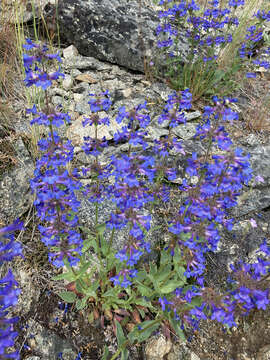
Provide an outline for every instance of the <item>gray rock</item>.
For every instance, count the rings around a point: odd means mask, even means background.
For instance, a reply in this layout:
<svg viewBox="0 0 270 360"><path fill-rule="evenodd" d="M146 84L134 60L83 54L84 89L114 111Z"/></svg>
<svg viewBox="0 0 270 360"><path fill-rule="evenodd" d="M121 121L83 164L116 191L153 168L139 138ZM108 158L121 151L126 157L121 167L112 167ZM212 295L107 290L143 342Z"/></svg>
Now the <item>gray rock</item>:
<svg viewBox="0 0 270 360"><path fill-rule="evenodd" d="M79 55L71 58L68 58L64 59L63 64L62 63L64 69L69 70L73 69L82 70L96 70L101 71L108 70L112 67L111 66L110 64L103 63L93 57L84 57Z"/></svg>
<svg viewBox="0 0 270 360"><path fill-rule="evenodd" d="M174 344L170 352L167 356L167 359L170 360L200 360L200 358L193 352L187 347L185 342L181 342L183 343L178 343Z"/></svg>
<svg viewBox="0 0 270 360"><path fill-rule="evenodd" d="M169 131L166 129L159 128L157 127L149 126L147 129L148 134L148 138L151 140L158 140L163 136L165 136L169 134Z"/></svg>
<svg viewBox="0 0 270 360"><path fill-rule="evenodd" d="M70 90L73 84L73 78L69 75L65 75L65 77L62 83L63 88L66 90Z"/></svg>
<svg viewBox="0 0 270 360"><path fill-rule="evenodd" d="M31 328L31 332L32 336L30 344L32 349L40 354L43 360L50 360L59 358L59 354L62 353L62 359L67 360L74 360L78 354L72 348L71 344L68 341L61 338L54 332L46 329L37 322L31 319L28 322L29 328Z"/></svg>
<svg viewBox="0 0 270 360"><path fill-rule="evenodd" d="M4 223L8 223L19 217L27 211L33 199L33 195L31 194L29 180L33 175L34 166L31 158L21 139L18 139L14 144L14 148L16 153L17 165L2 175L0 179L0 222Z"/></svg>
<svg viewBox="0 0 270 360"><path fill-rule="evenodd" d="M189 140L193 138L196 133L197 124L191 123L187 123L178 126L173 129L173 133L178 137L184 140Z"/></svg>
<svg viewBox="0 0 270 360"><path fill-rule="evenodd" d="M34 285L32 278L31 270L29 270L25 271L25 270L21 264L18 268L16 267L15 266L13 272L15 277L19 284L20 290L21 288L21 293L19 297L17 308L17 312L22 316L26 314L30 311L32 305L37 303L40 295L40 288ZM27 252L27 247L26 250Z"/></svg>
<svg viewBox="0 0 270 360"><path fill-rule="evenodd" d="M80 146L84 144L84 137L90 136L88 137L95 138L95 126L87 126L83 127L82 122L85 117L81 116L71 123L73 124L68 128L67 133L68 138L72 141L74 145ZM107 140L111 140L116 132L121 130L122 126L113 119L111 119L109 126L105 125L100 125L97 127L98 133L97 132L98 139L102 139L105 136ZM99 112L100 119L106 117L106 112ZM89 109L89 103L88 106Z"/></svg>
<svg viewBox="0 0 270 360"><path fill-rule="evenodd" d="M197 111L186 113L185 114L186 119L187 121L191 121L195 119L199 118L203 115L202 114L201 112L197 110Z"/></svg>
<svg viewBox="0 0 270 360"><path fill-rule="evenodd" d="M53 105L58 106L63 104L63 97L58 95L52 97L52 101Z"/></svg>
<svg viewBox="0 0 270 360"><path fill-rule="evenodd" d="M63 52L63 56L65 59L72 58L73 58L79 55L79 53L77 49L74 45L70 45L70 46L64 49Z"/></svg>
<svg viewBox="0 0 270 360"><path fill-rule="evenodd" d="M148 7L142 6L141 15L139 9L139 3L136 1L101 0L97 2L93 0L86 1L80 0L63 0L59 3L58 18L62 40L70 44L75 44L81 54L120 65L130 69L144 72L144 66L143 60L144 54L144 48L149 58L154 56L155 43L156 39L155 31L159 21L158 14ZM183 53L186 53L188 48L186 39L180 37L180 42L182 46ZM140 38L140 27L142 36Z"/></svg>
<svg viewBox="0 0 270 360"><path fill-rule="evenodd" d="M239 197L237 206L233 208L231 212L235 217L239 218L239 217L255 211L260 211L269 207L270 205L270 189L266 187L262 189L249 189L243 192Z"/></svg>
<svg viewBox="0 0 270 360"><path fill-rule="evenodd" d="M160 336L154 336L147 340L147 343L145 347L145 351L147 360L163 360L164 356L168 354L172 347L172 343L163 336L159 335Z"/></svg>
<svg viewBox="0 0 270 360"><path fill-rule="evenodd" d="M154 91L162 100L166 101L168 98L171 93L172 95L173 90L166 85L166 84L158 82L156 82L151 85L150 89Z"/></svg>
<svg viewBox="0 0 270 360"><path fill-rule="evenodd" d="M88 104L89 100L89 97L84 97L83 93L78 95L82 95L82 97L80 101L76 101L75 106L75 111L79 113L79 114L90 115L90 105Z"/></svg>
<svg viewBox="0 0 270 360"><path fill-rule="evenodd" d="M61 88L53 87L55 88L49 88L48 91L49 96L53 96L57 95L62 97L63 98L68 98L68 92Z"/></svg>
<svg viewBox="0 0 270 360"><path fill-rule="evenodd" d="M264 182L259 185L255 185L255 187L262 187L270 186L270 165L269 167L270 161L270 145L260 145L256 144L256 146L253 146L250 150L249 148L251 166L253 170L254 176L255 177L259 175L264 179Z"/></svg>
<svg viewBox="0 0 270 360"><path fill-rule="evenodd" d="M184 112L187 123L186 124L182 124L175 128L174 129L175 134L181 138L189 140L194 135L196 131L197 123L188 123L200 117L201 113L198 111L193 111L195 112L190 112L188 113ZM163 128L168 128L169 126L170 120L164 120L159 126ZM158 117L160 116L157 116L155 120L157 124L158 120ZM183 132L181 134L181 132L183 128ZM190 135L193 134L192 136Z"/></svg>

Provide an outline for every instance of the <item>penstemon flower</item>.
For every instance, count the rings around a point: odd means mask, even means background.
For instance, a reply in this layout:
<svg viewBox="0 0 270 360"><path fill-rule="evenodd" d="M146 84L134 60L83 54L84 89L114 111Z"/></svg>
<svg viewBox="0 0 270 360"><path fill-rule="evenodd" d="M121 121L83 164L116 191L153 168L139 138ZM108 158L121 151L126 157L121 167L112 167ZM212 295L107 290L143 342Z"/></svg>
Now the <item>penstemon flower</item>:
<svg viewBox="0 0 270 360"><path fill-rule="evenodd" d="M78 219L76 213L80 204L75 195L75 191L81 188L76 169L72 171L68 171L66 167L73 158L73 147L70 141L64 142L58 134L54 131L53 127L59 127L70 122L70 118L68 114L64 114L54 109L49 105L47 95L46 106L43 111L37 111L36 105L27 111L35 116L30 125L36 124L35 123L49 127L49 135L46 139L42 139L37 143L42 155L37 161L36 165L35 176L30 182L32 191L36 193L36 199L34 203L36 207L38 215L42 221L45 221L48 225L39 225L39 229L41 233L41 240L49 249L49 259L56 267L64 266L64 260L67 259L71 265L76 264L79 260L78 256L81 255L82 243L81 234L77 231ZM49 54L47 46L34 44L31 40L27 39L27 44L23 47L28 51L34 51L34 56L24 55L24 62L26 74L26 86L40 86L45 90L52 84L51 80L55 80L64 75L58 71L53 73L47 74L45 68L46 62L54 60L61 62L59 55ZM38 62L42 68L42 70L36 65Z"/></svg>
<svg viewBox="0 0 270 360"><path fill-rule="evenodd" d="M18 289L18 284L15 280L11 270L9 269L6 275L0 279L0 359L7 359L9 358L16 359L20 358L18 351L10 352L9 348L14 346L14 342L18 334L14 329L14 324L18 321L18 317L10 317L9 312L11 308L17 304L19 293L20 295L20 289ZM19 256L23 257L21 244L15 241L13 232L17 230L23 230L23 223L18 219L12 224L0 229L0 264L8 261L12 261L14 257Z"/></svg>
<svg viewBox="0 0 270 360"><path fill-rule="evenodd" d="M228 211L237 204L237 197L253 177L248 156L239 148L235 148L226 130L227 124L232 124L238 120L238 114L231 109L230 104L237 101L233 98L212 97L213 106L206 106L195 136L200 142L205 151L201 153L194 152L185 162L185 174L179 189L181 204L174 214L168 213L164 220L169 237L167 243L162 245L158 261L145 264L152 250L147 236L153 225L153 209L170 201L172 187L169 183L177 178L175 163L180 155L186 155L182 143L174 135L174 128L186 122L186 111L191 110L192 94L188 88L182 91L174 91L169 97L157 121L168 129L168 135L150 143L147 128L151 122L146 102L132 109L120 108L116 120L123 127L114 134L112 141L116 144L124 142L128 145L126 153L111 156L105 165L98 159L110 142L105 138L99 138L99 126L110 126L110 119L106 116L101 118L99 111L108 111L112 103L108 91L95 95L91 93L89 104L91 115L83 119L83 126L94 126L94 137L84 137L83 151L92 158L88 168L70 170L70 164L75 153L71 141L64 141L54 129L70 122L69 115L51 107L45 92L46 105L39 111L35 105L27 111L33 115L32 123L48 126L49 135L38 142L40 153L30 188L36 193L35 206L42 222L39 226L42 241L49 248L49 260L58 267L65 265L70 271L62 276L72 281L62 298L75 301L78 309L88 308L104 322L104 315L113 320L118 335L122 315L146 318L147 322L133 328L131 340L138 330L138 337L152 324L146 314L149 309L157 315L152 330L156 330L159 324L169 322L181 332L187 324L197 330L200 320L210 318L230 327L236 324L236 316L250 313L252 308L265 309L269 304L269 293L265 279L269 272L269 248L265 241L259 249L266 254L253 264L239 263L232 271L232 278L229 282L229 290L222 294L205 286L206 252L217 250L221 228L232 230L233 220L228 215ZM172 22L159 26L157 32L169 36L160 42L158 46L168 46L178 34L179 18L187 16L187 35L199 49L208 49L205 55L204 67L216 60L215 47L221 48L233 40L229 30L239 24L230 9L221 9L218 0L211 1L212 9L204 9L202 16L196 16L197 6L193 0L189 2L182 1L160 13L160 18L168 18ZM45 66L48 61L60 61L59 55L49 54L46 45L37 45L28 39L24 49L31 54L24 55L27 86L40 86L46 91L53 81L63 75L60 69L47 75ZM95 205L93 229L89 230L90 239L83 240L84 235L78 229L79 220L77 214L80 204L76 197L77 190L82 190L85 197ZM261 38L261 28L251 27L240 49L241 58L250 57L255 42ZM127 237L122 249L114 250L112 245L115 231L127 227ZM106 221L99 225L99 207L104 200L110 200L114 207ZM100 266L98 276L88 275L87 250L91 258L94 251ZM84 189L79 179L81 175L91 177L88 184ZM230 1L230 8L242 5L239 1ZM269 66L261 60L253 64L260 66ZM111 230L111 235L108 242L104 234ZM225 36L220 32L225 26L228 30ZM197 32L202 31L208 33L203 36ZM72 267L78 264L79 272ZM174 160L169 156L177 154ZM215 31L211 35L208 30ZM120 354L121 348L114 358Z"/></svg>

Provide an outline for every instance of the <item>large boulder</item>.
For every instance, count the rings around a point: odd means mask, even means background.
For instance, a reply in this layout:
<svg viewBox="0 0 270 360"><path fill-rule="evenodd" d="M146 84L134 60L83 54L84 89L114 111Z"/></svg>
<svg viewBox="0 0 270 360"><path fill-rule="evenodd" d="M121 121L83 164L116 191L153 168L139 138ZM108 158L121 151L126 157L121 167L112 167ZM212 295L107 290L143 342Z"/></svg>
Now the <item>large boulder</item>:
<svg viewBox="0 0 270 360"><path fill-rule="evenodd" d="M61 41L70 44L74 44L78 49L80 54L111 62L135 71L144 71L144 55L147 54L147 57L153 59L155 54L156 48L155 44L156 38L155 32L156 28L159 23L158 13L146 6L140 6L139 1L117 0L62 0L59 2L58 17L60 31ZM182 38L179 43L183 45L183 56L188 50L187 40Z"/></svg>

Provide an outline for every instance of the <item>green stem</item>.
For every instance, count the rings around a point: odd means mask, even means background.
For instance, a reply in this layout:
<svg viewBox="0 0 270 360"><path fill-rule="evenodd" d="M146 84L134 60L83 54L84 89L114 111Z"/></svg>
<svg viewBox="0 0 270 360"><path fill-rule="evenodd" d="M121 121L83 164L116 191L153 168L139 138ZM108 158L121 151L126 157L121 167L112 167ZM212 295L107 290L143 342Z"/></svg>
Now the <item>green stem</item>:
<svg viewBox="0 0 270 360"><path fill-rule="evenodd" d="M96 201L95 206L95 225L97 228L98 224L98 204Z"/></svg>
<svg viewBox="0 0 270 360"><path fill-rule="evenodd" d="M112 244L113 239L115 231L115 228L113 228L111 234L109 242L109 251L111 250ZM108 272L108 264L109 266L108 255L106 258L106 269Z"/></svg>
<svg viewBox="0 0 270 360"><path fill-rule="evenodd" d="M130 342L129 340L126 340L117 351L110 360L115 360L126 347ZM161 322L159 321L162 319L158 318L156 320L152 322L139 332L142 333L147 330L155 324L159 322Z"/></svg>
<svg viewBox="0 0 270 360"><path fill-rule="evenodd" d="M115 231L115 228L113 228L112 231L109 242L109 249L111 249L113 239Z"/></svg>
<svg viewBox="0 0 270 360"><path fill-rule="evenodd" d="M115 360L121 352L125 349L129 342L129 340L126 340L122 345L113 356L110 360Z"/></svg>

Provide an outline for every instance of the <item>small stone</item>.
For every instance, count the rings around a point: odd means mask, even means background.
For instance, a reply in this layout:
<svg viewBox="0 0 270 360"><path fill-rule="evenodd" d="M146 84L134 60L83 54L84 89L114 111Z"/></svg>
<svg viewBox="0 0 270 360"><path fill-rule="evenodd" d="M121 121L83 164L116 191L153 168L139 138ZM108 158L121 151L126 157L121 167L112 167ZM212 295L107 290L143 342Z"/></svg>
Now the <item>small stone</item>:
<svg viewBox="0 0 270 360"><path fill-rule="evenodd" d="M90 74L84 73L82 74L78 74L80 75L76 76L76 80L79 81L88 83L92 84L97 83L97 80L93 78Z"/></svg>
<svg viewBox="0 0 270 360"><path fill-rule="evenodd" d="M71 103L67 105L67 108L68 112L75 112L75 104L76 103L72 102Z"/></svg>
<svg viewBox="0 0 270 360"><path fill-rule="evenodd" d="M73 84L73 80L71 76L69 75L65 75L65 77L62 83L64 89L66 90L70 90Z"/></svg>
<svg viewBox="0 0 270 360"><path fill-rule="evenodd" d="M191 123L187 123L178 126L173 129L173 133L178 137L184 140L188 140L193 138L196 133L196 130L197 124Z"/></svg>
<svg viewBox="0 0 270 360"><path fill-rule="evenodd" d="M75 93L74 94L74 101L76 102L80 102L84 99L84 95L83 94Z"/></svg>
<svg viewBox="0 0 270 360"><path fill-rule="evenodd" d="M169 134L169 131L166 129L164 129L156 127L149 126L147 129L148 138L152 140L158 140L161 138L159 137L165 136Z"/></svg>
<svg viewBox="0 0 270 360"><path fill-rule="evenodd" d="M86 116L80 116L79 118L75 120L69 128L68 127L67 134L68 138L73 142L73 145L83 145L84 141L84 137L90 136L90 137L94 138L95 136L95 127L93 126L89 126L83 127L82 122ZM105 125L99 125L98 128L98 139L102 139L105 135L107 141L113 139L113 137L114 133L121 129L121 125L116 122L117 121L112 119L109 126ZM105 112L100 112L99 115L101 119L107 115Z"/></svg>
<svg viewBox="0 0 270 360"><path fill-rule="evenodd" d="M160 335L160 336L156 338L157 337L150 338L150 339L147 344L145 349L147 360L162 360L166 354L167 355L170 352L172 345L171 341L165 339L164 335Z"/></svg>
<svg viewBox="0 0 270 360"><path fill-rule="evenodd" d="M53 96L58 95L64 97L68 97L68 93L63 89L59 88L55 87L57 88L49 88L49 91L48 92L50 96Z"/></svg>
<svg viewBox="0 0 270 360"><path fill-rule="evenodd" d="M52 99L52 103L57 106L58 105L62 105L63 101L63 98L60 96L53 96Z"/></svg>
<svg viewBox="0 0 270 360"><path fill-rule="evenodd" d="M131 88L127 88L123 90L122 93L125 98L126 98L130 97L132 93L132 89Z"/></svg>
<svg viewBox="0 0 270 360"><path fill-rule="evenodd" d="M28 344L33 350L36 346L36 342L35 339L31 338L29 339L28 340Z"/></svg>
<svg viewBox="0 0 270 360"><path fill-rule="evenodd" d="M70 45L70 46L63 50L63 56L65 59L74 57L79 55L79 53L77 49L74 45Z"/></svg>
<svg viewBox="0 0 270 360"><path fill-rule="evenodd" d="M190 360L200 360L200 359L196 354L192 352L190 358Z"/></svg>
<svg viewBox="0 0 270 360"><path fill-rule="evenodd" d="M191 121L191 120L199 118L202 115L200 111L193 111L195 112L185 113L185 116L187 121Z"/></svg>

